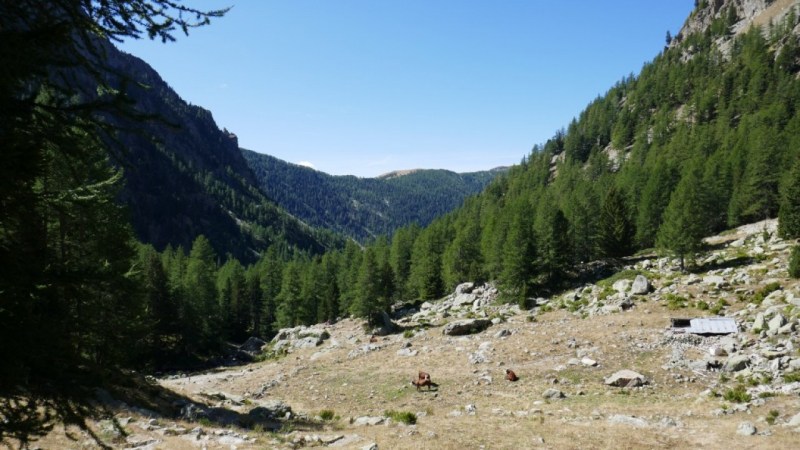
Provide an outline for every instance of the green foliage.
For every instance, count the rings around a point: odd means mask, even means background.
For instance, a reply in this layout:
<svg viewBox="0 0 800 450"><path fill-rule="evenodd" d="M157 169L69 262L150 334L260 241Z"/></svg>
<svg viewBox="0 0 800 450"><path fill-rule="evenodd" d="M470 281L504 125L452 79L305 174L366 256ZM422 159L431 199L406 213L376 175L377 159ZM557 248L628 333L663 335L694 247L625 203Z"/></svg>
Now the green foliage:
<svg viewBox="0 0 800 450"><path fill-rule="evenodd" d="M633 238L635 234L626 199L621 191L613 187L606 194L601 209L598 233L598 243L600 256L619 257L628 255L632 253L634 243Z"/></svg>
<svg viewBox="0 0 800 450"><path fill-rule="evenodd" d="M458 174L444 170L420 170L405 174L390 174L375 178L360 178L352 176L334 176L283 161L271 156L243 149L242 154L255 175L260 188L281 207L312 226L337 231L364 244L379 235L388 235L413 222L424 227L436 218L458 207L467 197L478 193L503 170L497 170ZM302 186L302 189L287 189L287 186Z"/></svg>
<svg viewBox="0 0 800 450"><path fill-rule="evenodd" d="M789 260L788 273L790 277L795 278L800 278L800 245L795 245L792 249Z"/></svg>
<svg viewBox="0 0 800 450"><path fill-rule="evenodd" d="M534 266L536 255L536 246L531 219L531 211L527 201L521 200L516 206L508 232L503 249L503 270L500 276L501 282L506 294L512 296L515 301L524 302L532 285L533 277L535 273Z"/></svg>
<svg viewBox="0 0 800 450"><path fill-rule="evenodd" d="M726 306L729 306L727 302L723 299L719 299L714 305L710 307L709 311L713 314L715 315L719 315Z"/></svg>
<svg viewBox="0 0 800 450"><path fill-rule="evenodd" d="M334 419L335 417L335 413L334 411L329 409L324 409L326 410L321 410L318 415L324 421L330 421Z"/></svg>
<svg viewBox="0 0 800 450"><path fill-rule="evenodd" d="M750 302L755 304L760 305L767 296L771 293L777 290L781 289L781 285L777 282L771 282L765 286L755 293Z"/></svg>
<svg viewBox="0 0 800 450"><path fill-rule="evenodd" d="M730 402L739 403L746 403L752 400L752 396L748 393L744 385L739 384L733 388L726 390L723 394L723 399Z"/></svg>
<svg viewBox="0 0 800 450"><path fill-rule="evenodd" d="M175 323L162 317L176 312L168 294L167 275L152 248L137 254L128 212L118 204L129 165L116 142L118 123L109 117L129 117L132 130L143 123L136 120L127 91L117 89L130 81L104 58L113 47L103 39L119 40L143 35L170 41L175 30L203 25L224 11L203 12L165 0L112 0L101 2L49 2L35 0L20 2L3 2L0 20L0 137L3 159L0 170L0 354L0 416L4 417L0 441L8 447L24 447L51 431L57 422L85 426L84 418L100 416L99 406L89 400L94 387L125 376L127 369L143 367L153 349L173 336Z"/></svg>
<svg viewBox="0 0 800 450"><path fill-rule="evenodd" d="M703 185L699 167L693 165L679 183L671 198L664 215L664 221L658 233L657 243L658 247L668 250L680 258L681 269L684 270L684 258L698 251L702 246L702 238L706 236L710 229L708 225L706 213L709 202L706 196L706 191Z"/></svg>
<svg viewBox="0 0 800 450"><path fill-rule="evenodd" d="M797 372L787 372L783 374L783 378L785 383L792 383L800 381L800 371L795 371Z"/></svg>
<svg viewBox="0 0 800 450"><path fill-rule="evenodd" d="M413 412L389 410L384 412L384 416L388 417L395 421L409 425L415 425L417 421L417 417Z"/></svg>
<svg viewBox="0 0 800 450"><path fill-rule="evenodd" d="M688 300L684 297L669 293L665 295L664 299L667 301L667 308L670 310L675 310L684 308L688 307Z"/></svg>
<svg viewBox="0 0 800 450"><path fill-rule="evenodd" d="M776 421L780 414L779 411L775 410L770 410L765 420L769 425L774 425Z"/></svg>

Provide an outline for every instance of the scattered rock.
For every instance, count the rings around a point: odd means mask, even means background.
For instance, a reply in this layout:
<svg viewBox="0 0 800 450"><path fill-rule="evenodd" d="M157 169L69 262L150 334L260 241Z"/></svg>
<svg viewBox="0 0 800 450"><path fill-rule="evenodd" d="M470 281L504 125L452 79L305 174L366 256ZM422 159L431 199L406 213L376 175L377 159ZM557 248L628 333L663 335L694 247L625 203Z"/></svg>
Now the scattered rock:
<svg viewBox="0 0 800 450"><path fill-rule="evenodd" d="M723 369L728 372L737 372L743 370L749 366L750 362L750 357L746 355L737 355L729 358L724 364Z"/></svg>
<svg viewBox="0 0 800 450"><path fill-rule="evenodd" d="M634 371L630 370L620 370L604 380L606 385L620 387L634 387L643 385L647 383L645 376Z"/></svg>
<svg viewBox="0 0 800 450"><path fill-rule="evenodd" d="M798 413L789 420L786 424L787 427L796 427L800 426L800 413Z"/></svg>
<svg viewBox="0 0 800 450"><path fill-rule="evenodd" d="M759 312L756 316L751 328L751 331L756 332L760 332L760 331L765 329L765 318L763 314Z"/></svg>
<svg viewBox="0 0 800 450"><path fill-rule="evenodd" d="M410 348L405 348L398 350L396 353L398 356L409 357L417 356L418 352L417 350L413 350Z"/></svg>
<svg viewBox="0 0 800 450"><path fill-rule="evenodd" d="M507 329L504 329L500 330L494 334L494 338L501 338L510 336L513 333Z"/></svg>
<svg viewBox="0 0 800 450"><path fill-rule="evenodd" d="M633 416L621 415L613 415L608 418L608 422L610 423L628 425L641 428L648 427L648 422L644 419Z"/></svg>
<svg viewBox="0 0 800 450"><path fill-rule="evenodd" d="M780 328L787 324L787 320L783 315L779 313L774 316L768 323L768 331L772 331L777 333Z"/></svg>
<svg viewBox="0 0 800 450"><path fill-rule="evenodd" d="M637 275L635 278L631 287L631 294L636 295L643 295L648 293L651 288L649 280L645 276L641 275Z"/></svg>
<svg viewBox="0 0 800 450"><path fill-rule="evenodd" d="M753 423L745 421L740 423L737 429L736 433L740 435L747 436L756 435L757 430Z"/></svg>
<svg viewBox="0 0 800 450"><path fill-rule="evenodd" d="M594 367L598 364L595 360L588 357L585 357L580 360L581 364L588 367Z"/></svg>
<svg viewBox="0 0 800 450"><path fill-rule="evenodd" d="M565 396L563 392L557 389L551 388L549 388L542 393L543 398L550 399L556 399L565 398Z"/></svg>
<svg viewBox="0 0 800 450"><path fill-rule="evenodd" d="M631 285L631 280L625 279L621 279L612 284L612 289L621 294L623 294L627 293Z"/></svg>
<svg viewBox="0 0 800 450"><path fill-rule="evenodd" d="M452 336L457 336L478 333L489 327L493 323L487 319L467 319L465 320L461 320L448 323L443 329L442 334Z"/></svg>
<svg viewBox="0 0 800 450"><path fill-rule="evenodd" d="M386 419L385 417L379 417L363 416L355 419L353 423L357 426L374 426L379 425L384 423Z"/></svg>

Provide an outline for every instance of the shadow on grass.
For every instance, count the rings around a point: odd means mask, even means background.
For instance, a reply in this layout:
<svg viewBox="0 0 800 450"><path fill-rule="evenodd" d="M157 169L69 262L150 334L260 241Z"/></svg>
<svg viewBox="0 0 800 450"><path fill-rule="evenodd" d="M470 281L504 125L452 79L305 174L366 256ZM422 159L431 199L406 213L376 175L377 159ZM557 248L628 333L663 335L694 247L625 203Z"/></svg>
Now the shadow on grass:
<svg viewBox="0 0 800 450"><path fill-rule="evenodd" d="M324 423L300 417L286 418L287 409L253 406L246 412L239 412L225 407L213 406L193 400L161 386L136 373L115 376L112 380L91 386L73 381L69 382L44 382L36 388L17 387L0 391L0 444L12 448L29 448L34 443L51 432L57 427L63 427L66 436L75 441L85 438L70 433L69 428L73 426L81 430L100 448L107 449L118 447L118 442L109 442L89 427L89 421L110 420L117 434L124 438L128 434L113 416L122 413L135 413L146 417L193 422L203 426L220 427L238 426L246 429L273 432L290 429L295 430L319 430L324 428Z"/></svg>

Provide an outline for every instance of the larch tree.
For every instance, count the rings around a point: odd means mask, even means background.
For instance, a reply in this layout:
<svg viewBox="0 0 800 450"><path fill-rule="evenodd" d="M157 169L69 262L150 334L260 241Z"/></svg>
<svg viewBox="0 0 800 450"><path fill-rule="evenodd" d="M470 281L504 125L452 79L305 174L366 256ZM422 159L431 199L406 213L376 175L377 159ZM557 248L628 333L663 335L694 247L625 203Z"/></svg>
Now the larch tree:
<svg viewBox="0 0 800 450"><path fill-rule="evenodd" d="M707 234L709 230L707 214L707 194L702 183L702 170L699 162L695 162L689 167L673 193L664 215L664 219L658 231L657 246L662 249L670 252L680 259L681 270L685 270L685 258L702 249L702 240Z"/></svg>

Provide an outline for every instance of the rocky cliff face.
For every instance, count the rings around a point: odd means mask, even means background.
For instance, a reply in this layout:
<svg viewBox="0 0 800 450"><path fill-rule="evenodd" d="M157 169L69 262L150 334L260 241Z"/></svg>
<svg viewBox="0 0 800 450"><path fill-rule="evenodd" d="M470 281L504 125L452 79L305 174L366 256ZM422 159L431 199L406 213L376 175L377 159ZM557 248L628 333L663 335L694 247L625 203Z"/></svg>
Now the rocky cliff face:
<svg viewBox="0 0 800 450"><path fill-rule="evenodd" d="M779 22L800 6L800 0L697 0L695 9L686 21L673 42L673 46L680 42L681 38L698 32L702 32L711 27L715 21L723 21L728 28L730 37L747 30L752 26L761 26Z"/></svg>

